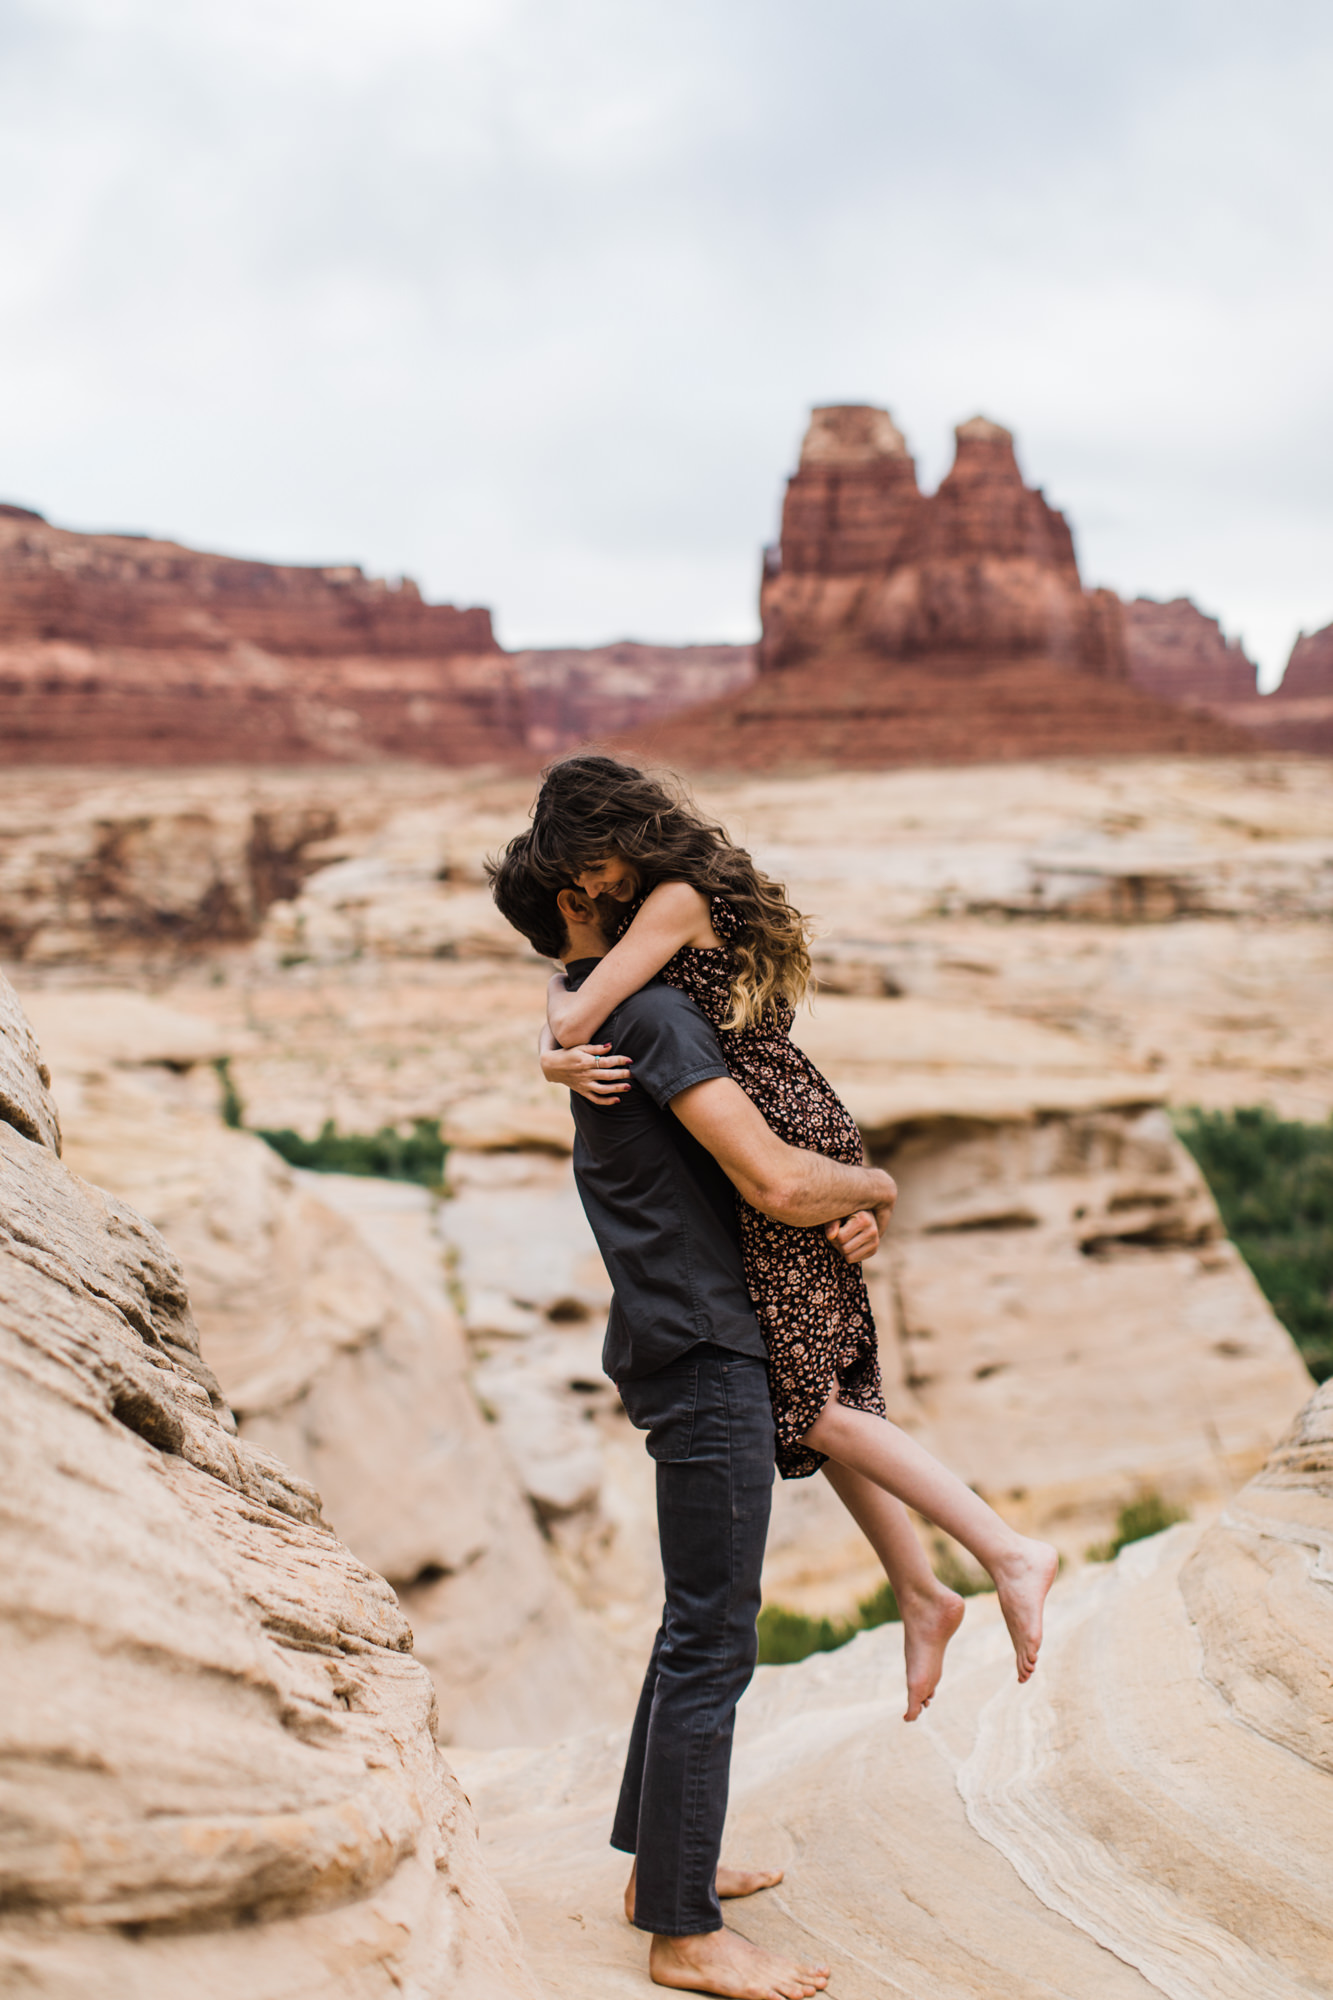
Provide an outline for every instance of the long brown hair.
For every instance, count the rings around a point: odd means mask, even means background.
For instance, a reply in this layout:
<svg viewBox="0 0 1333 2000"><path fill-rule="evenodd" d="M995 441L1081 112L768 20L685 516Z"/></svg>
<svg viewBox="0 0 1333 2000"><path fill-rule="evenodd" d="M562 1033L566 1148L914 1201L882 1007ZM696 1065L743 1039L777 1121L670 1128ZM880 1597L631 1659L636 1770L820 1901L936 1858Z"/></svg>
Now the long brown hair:
<svg viewBox="0 0 1333 2000"><path fill-rule="evenodd" d="M737 1030L755 1025L774 1001L784 998L795 1008L810 986L809 924L788 901L783 887L758 871L747 851L733 844L723 826L703 816L675 774L654 775L601 754L576 754L548 767L534 812L529 861L553 883L565 884L614 855L635 864L645 893L664 881L685 880L705 897L724 896L741 928L730 944L733 960L730 1013L723 1026Z"/></svg>

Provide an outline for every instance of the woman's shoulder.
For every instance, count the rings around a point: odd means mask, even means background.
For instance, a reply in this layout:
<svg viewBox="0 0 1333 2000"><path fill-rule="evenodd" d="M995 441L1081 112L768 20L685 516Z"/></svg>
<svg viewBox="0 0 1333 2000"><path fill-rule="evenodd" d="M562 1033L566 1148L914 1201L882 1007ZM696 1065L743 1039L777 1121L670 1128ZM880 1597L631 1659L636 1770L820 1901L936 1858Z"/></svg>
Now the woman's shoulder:
<svg viewBox="0 0 1333 2000"><path fill-rule="evenodd" d="M709 899L686 880L669 880L656 885L642 900L638 907L651 908L666 914L706 917L709 910Z"/></svg>

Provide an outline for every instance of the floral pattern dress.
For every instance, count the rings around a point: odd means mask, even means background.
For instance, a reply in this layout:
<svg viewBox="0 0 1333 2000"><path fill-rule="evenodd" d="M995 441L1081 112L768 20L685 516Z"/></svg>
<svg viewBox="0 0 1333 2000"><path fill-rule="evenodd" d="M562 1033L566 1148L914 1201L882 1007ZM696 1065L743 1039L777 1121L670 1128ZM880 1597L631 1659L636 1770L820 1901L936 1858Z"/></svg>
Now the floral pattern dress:
<svg viewBox="0 0 1333 2000"><path fill-rule="evenodd" d="M808 1477L823 1465L825 1457L799 1442L825 1406L835 1381L841 1403L880 1416L886 1416L875 1327L861 1266L848 1263L820 1227L796 1228L768 1217L737 1197L745 1275L768 1352L770 1389L777 1436L777 1465L783 1478ZM789 1037L795 1014L786 1001L770 1005L760 1023L739 1031L722 1027L730 1007L731 955L728 949L685 947L662 969L662 979L690 996L715 1026L730 1071L783 1141L852 1166L864 1163L859 1127L823 1075ZM710 907L714 930L725 941L737 936L740 924L725 899L715 896Z"/></svg>

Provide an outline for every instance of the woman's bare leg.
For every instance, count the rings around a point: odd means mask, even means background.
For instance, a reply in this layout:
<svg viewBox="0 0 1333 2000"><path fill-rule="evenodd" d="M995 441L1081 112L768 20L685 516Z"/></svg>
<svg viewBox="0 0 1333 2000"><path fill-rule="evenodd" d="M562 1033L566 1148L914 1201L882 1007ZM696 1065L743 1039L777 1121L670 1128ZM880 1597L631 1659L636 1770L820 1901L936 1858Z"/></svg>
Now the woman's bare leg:
<svg viewBox="0 0 1333 2000"><path fill-rule="evenodd" d="M873 1482L946 1531L972 1553L993 1578L1015 1650L1020 1683L1031 1677L1041 1642L1043 1606L1059 1562L1052 1545L1018 1535L985 1502L904 1431L883 1418L845 1407L833 1396L804 1437L803 1443Z"/></svg>
<svg viewBox="0 0 1333 2000"><path fill-rule="evenodd" d="M929 1703L939 1684L945 1649L964 1618L964 1601L936 1577L903 1503L866 1476L830 1459L823 1469L827 1480L875 1550L893 1589L902 1616L908 1701L904 1719L914 1721Z"/></svg>

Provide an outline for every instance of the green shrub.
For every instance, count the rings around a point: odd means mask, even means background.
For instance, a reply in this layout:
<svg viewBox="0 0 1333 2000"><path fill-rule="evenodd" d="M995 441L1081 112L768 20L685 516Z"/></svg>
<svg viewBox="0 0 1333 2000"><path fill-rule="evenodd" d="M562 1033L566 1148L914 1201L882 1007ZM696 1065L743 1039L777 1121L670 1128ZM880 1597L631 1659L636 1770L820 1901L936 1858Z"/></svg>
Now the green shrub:
<svg viewBox="0 0 1333 2000"><path fill-rule="evenodd" d="M1189 1517L1183 1511L1168 1505L1156 1491L1147 1491L1121 1509L1118 1517L1116 1533L1109 1541L1089 1547L1087 1557L1089 1561L1104 1562L1113 1560L1124 1547L1134 1542L1151 1537Z"/></svg>
<svg viewBox="0 0 1333 2000"><path fill-rule="evenodd" d="M243 1125L244 1113L243 1103L230 1071L230 1058L222 1057L215 1060L214 1067L219 1079L221 1090L220 1112L225 1125L233 1129L238 1129Z"/></svg>
<svg viewBox="0 0 1333 2000"><path fill-rule="evenodd" d="M859 1603L856 1614L849 1620L815 1619L777 1604L763 1606L758 1618L760 1664L784 1664L798 1662L814 1653L837 1650L861 1632L901 1620L901 1613L893 1588L886 1580L876 1591ZM991 1592L995 1588L987 1575L969 1570L959 1558L953 1544L942 1537L935 1539L933 1565L941 1581L964 1597Z"/></svg>
<svg viewBox="0 0 1333 2000"><path fill-rule="evenodd" d="M802 1660L817 1652L832 1651L847 1643L860 1628L858 1623L811 1618L799 1612L775 1604L763 1606L758 1617L759 1659L760 1664L788 1664Z"/></svg>
<svg viewBox="0 0 1333 2000"><path fill-rule="evenodd" d="M333 1120L327 1120L316 1140L306 1140L290 1129L260 1129L256 1133L293 1166L319 1172L348 1174L412 1182L434 1187L442 1182L447 1148L440 1135L439 1120L416 1119L412 1133L405 1136L392 1127L384 1127L374 1134L338 1134Z"/></svg>
<svg viewBox="0 0 1333 2000"><path fill-rule="evenodd" d="M1228 1231L1283 1325L1289 1330L1317 1382L1333 1376L1333 1122L1320 1125L1283 1120L1267 1109L1256 1107L1227 1112L1188 1111L1178 1122L1179 1135L1194 1155L1214 1195Z"/></svg>

